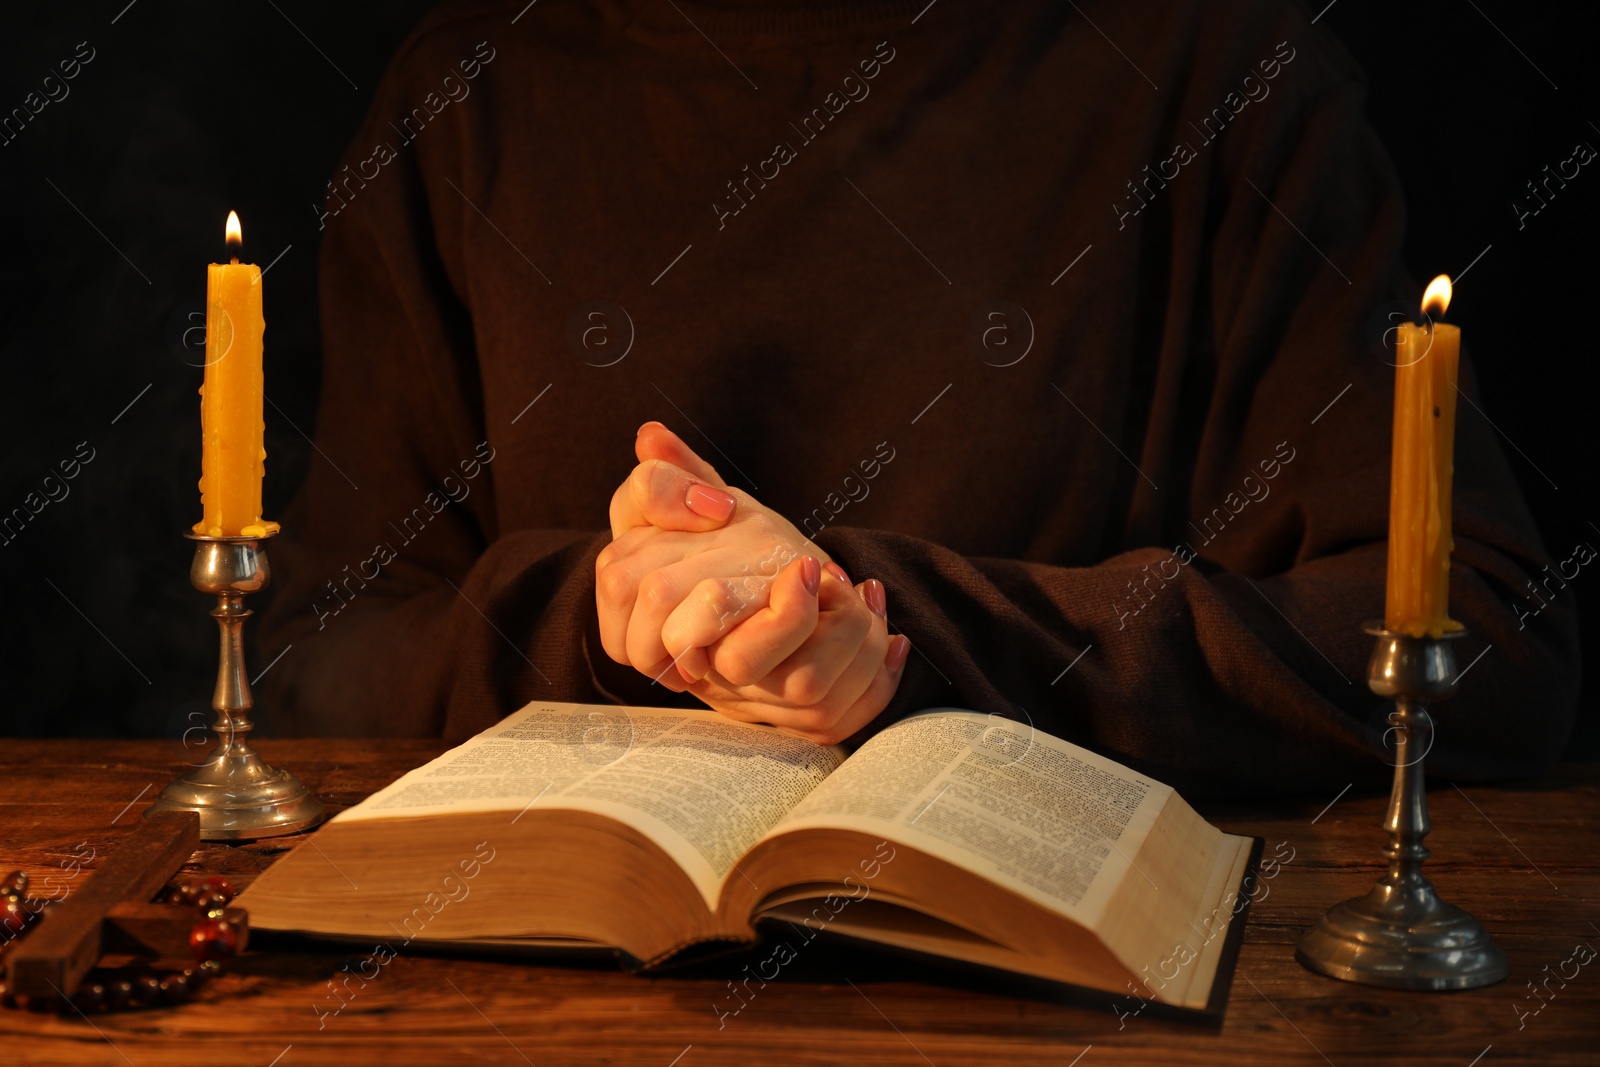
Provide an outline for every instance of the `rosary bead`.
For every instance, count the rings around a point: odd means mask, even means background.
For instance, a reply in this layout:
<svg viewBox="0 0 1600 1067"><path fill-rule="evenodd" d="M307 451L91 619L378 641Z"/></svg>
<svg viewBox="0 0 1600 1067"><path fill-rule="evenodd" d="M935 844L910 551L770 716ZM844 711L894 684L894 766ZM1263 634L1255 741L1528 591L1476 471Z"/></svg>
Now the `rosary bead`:
<svg viewBox="0 0 1600 1067"><path fill-rule="evenodd" d="M9 986L4 982L0 982L0 1006L8 1008L12 1008L16 1007L16 999L10 990Z"/></svg>
<svg viewBox="0 0 1600 1067"><path fill-rule="evenodd" d="M208 888L201 891L197 896L194 902L194 906L203 913L209 915L214 911L219 911L226 906L230 898L222 893Z"/></svg>
<svg viewBox="0 0 1600 1067"><path fill-rule="evenodd" d="M28 876L25 871L15 869L0 879L0 897L14 896L19 897L25 895L29 880Z"/></svg>
<svg viewBox="0 0 1600 1067"><path fill-rule="evenodd" d="M237 949L237 934L231 926L217 919L207 918L196 924L190 933L189 944L196 960L201 962L231 958Z"/></svg>
<svg viewBox="0 0 1600 1067"><path fill-rule="evenodd" d="M22 932L31 917L19 898L0 898L0 937L11 938Z"/></svg>
<svg viewBox="0 0 1600 1067"><path fill-rule="evenodd" d="M155 975L146 973L139 976L135 979L133 985L134 989L133 1002L142 1006L149 1006L158 1003L161 999L161 991L160 980Z"/></svg>
<svg viewBox="0 0 1600 1067"><path fill-rule="evenodd" d="M163 1000L170 1004L178 1004L188 1000L194 990L187 971L178 973L170 973L162 977L159 981L160 992Z"/></svg>
<svg viewBox="0 0 1600 1067"><path fill-rule="evenodd" d="M236 895L236 890L228 879L219 875L214 875L203 879L202 886L214 892L222 894L224 904L229 903Z"/></svg>
<svg viewBox="0 0 1600 1067"><path fill-rule="evenodd" d="M178 890L179 899L181 903L192 905L196 903L202 890L199 883L183 883Z"/></svg>
<svg viewBox="0 0 1600 1067"><path fill-rule="evenodd" d="M109 1002L108 991L105 985L95 982L84 982L77 990L71 999L71 1004L84 1014L92 1014L106 1010Z"/></svg>
<svg viewBox="0 0 1600 1067"><path fill-rule="evenodd" d="M134 988L132 982L122 979L105 983L105 995L106 1011L117 1011L129 1005L133 998Z"/></svg>

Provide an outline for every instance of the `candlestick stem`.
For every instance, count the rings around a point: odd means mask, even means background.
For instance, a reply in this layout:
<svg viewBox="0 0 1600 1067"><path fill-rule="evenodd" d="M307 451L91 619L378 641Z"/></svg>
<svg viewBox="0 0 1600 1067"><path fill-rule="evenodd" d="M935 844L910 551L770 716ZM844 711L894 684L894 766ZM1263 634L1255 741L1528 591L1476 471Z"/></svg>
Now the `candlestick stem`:
<svg viewBox="0 0 1600 1067"><path fill-rule="evenodd" d="M253 701L246 672L243 639L244 622L254 613L243 605L245 595L263 588L271 578L262 537L210 537L188 534L197 544L190 578L196 588L217 598L211 613L219 627L219 662L212 704L217 716L218 745L206 762L170 783L148 811L186 809L198 812L203 840L244 840L284 835L312 827L327 817L322 805L292 773L268 766L249 744Z"/></svg>
<svg viewBox="0 0 1600 1067"><path fill-rule="evenodd" d="M254 613L243 606L243 595L231 592L218 595L216 607L211 613L219 624L220 646L218 673L212 705L218 716L217 729L221 752L230 756L235 752L235 740L248 733L253 725L249 717L254 705L244 669L243 631L244 621Z"/></svg>
<svg viewBox="0 0 1600 1067"><path fill-rule="evenodd" d="M1431 829L1421 763L1431 741L1432 722L1424 704L1402 695L1388 719L1396 734L1395 756L1396 766L1389 806L1384 825L1392 836L1386 854L1391 858L1387 884L1403 891L1411 891L1428 884L1421 872L1422 862L1431 854L1422 841Z"/></svg>
<svg viewBox="0 0 1600 1067"><path fill-rule="evenodd" d="M1453 696L1458 678L1452 644L1460 631L1436 638L1399 635L1374 622L1365 628L1379 639L1369 665L1369 688L1395 703L1388 719L1395 742L1394 778L1384 825L1389 834L1387 871L1366 895L1332 906L1298 944L1295 957L1307 968L1340 979L1393 988L1448 990L1475 988L1503 980L1508 972L1507 960L1473 916L1443 901L1421 870L1430 853L1422 841L1431 828L1425 791L1424 759L1431 745L1432 722L1425 703Z"/></svg>

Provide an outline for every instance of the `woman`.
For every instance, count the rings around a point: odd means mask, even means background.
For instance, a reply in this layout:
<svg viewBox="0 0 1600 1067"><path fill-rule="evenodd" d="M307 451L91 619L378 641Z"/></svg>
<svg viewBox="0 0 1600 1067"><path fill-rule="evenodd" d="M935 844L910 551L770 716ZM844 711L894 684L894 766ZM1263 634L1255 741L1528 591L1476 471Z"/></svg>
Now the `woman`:
<svg viewBox="0 0 1600 1067"><path fill-rule="evenodd" d="M1362 80L1350 59L1294 5L1256 0L1220 17L1202 4L721 2L451 4L432 15L400 52L322 207L325 376L315 462L275 556L286 576L265 640L295 646L267 679L279 724L296 732L471 735L531 699L660 704L697 698L732 717L773 723L819 741L858 739L899 714L942 704L1000 713L1096 748L1195 794L1332 789L1382 778L1383 705L1365 688L1366 620L1383 615L1392 380L1382 338L1387 312L1418 306L1399 264L1402 206L1394 173L1361 116ZM1441 712L1431 767L1465 779L1538 773L1558 754L1576 705L1576 624L1564 603L1520 621L1510 604L1548 559L1488 425L1465 409L1458 428L1452 614L1471 630L1472 682ZM1502 708L1542 709L1512 730Z"/></svg>

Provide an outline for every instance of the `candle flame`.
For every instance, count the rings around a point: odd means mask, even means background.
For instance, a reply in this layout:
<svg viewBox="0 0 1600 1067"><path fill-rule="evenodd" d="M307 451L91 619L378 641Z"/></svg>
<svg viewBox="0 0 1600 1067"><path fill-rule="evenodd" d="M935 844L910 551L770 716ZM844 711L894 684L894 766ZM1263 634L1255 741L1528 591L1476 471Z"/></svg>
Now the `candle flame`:
<svg viewBox="0 0 1600 1067"><path fill-rule="evenodd" d="M238 250L242 245L242 228L236 212L230 211L226 225L226 243L231 250Z"/></svg>
<svg viewBox="0 0 1600 1067"><path fill-rule="evenodd" d="M1426 288L1422 302L1423 315L1443 317L1451 300L1453 289L1450 278L1446 275L1439 275Z"/></svg>

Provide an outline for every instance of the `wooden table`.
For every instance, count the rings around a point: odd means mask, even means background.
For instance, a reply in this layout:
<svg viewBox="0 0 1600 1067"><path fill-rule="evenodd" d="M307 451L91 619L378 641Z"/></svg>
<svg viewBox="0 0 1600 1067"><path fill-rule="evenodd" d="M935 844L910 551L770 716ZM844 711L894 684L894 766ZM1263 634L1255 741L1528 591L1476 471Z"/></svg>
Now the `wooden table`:
<svg viewBox="0 0 1600 1067"><path fill-rule="evenodd" d="M85 1017L0 1011L0 1060L8 1064L267 1065L606 1064L693 1067L709 1064L1050 1064L1054 1065L1246 1063L1250 1064L1600 1064L1600 958L1573 973L1575 945L1600 946L1600 767L1565 767L1545 782L1509 787L1434 788L1430 873L1445 897L1479 916L1511 959L1511 977L1499 986L1463 993L1427 994L1390 991L1338 982L1306 972L1291 957L1296 938L1328 905L1367 890L1379 870L1383 797L1348 794L1305 802L1201 806L1225 830L1265 837L1268 856L1290 857L1251 911L1225 1021L1218 1027L1144 1015L1118 1019L1109 996L1028 996L817 942L722 1027L712 1006L739 971L729 960L707 962L688 974L643 979L606 968L402 955L333 1014L329 980L356 952L298 945L251 950L193 1003L174 1008ZM176 742L0 741L0 871L24 866L40 885L75 855L104 855L184 762ZM436 741L264 741L265 758L292 770L335 808L346 807L447 747ZM204 845L189 868L246 883L295 839L239 846Z"/></svg>

